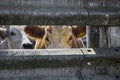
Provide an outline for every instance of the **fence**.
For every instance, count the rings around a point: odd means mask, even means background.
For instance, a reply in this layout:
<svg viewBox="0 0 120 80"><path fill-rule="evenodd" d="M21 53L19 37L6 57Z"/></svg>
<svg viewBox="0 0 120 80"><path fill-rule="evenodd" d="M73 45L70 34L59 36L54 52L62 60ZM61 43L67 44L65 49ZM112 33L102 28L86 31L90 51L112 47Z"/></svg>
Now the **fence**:
<svg viewBox="0 0 120 80"><path fill-rule="evenodd" d="M93 25L120 25L120 5L120 1L118 0L81 0L4 0L6 1L0 0L0 24L37 24L73 24L71 25L76 24Z"/></svg>
<svg viewBox="0 0 120 80"><path fill-rule="evenodd" d="M87 28L88 34L87 32L88 37L87 35L88 39L88 47L101 48L105 48L105 47L109 48L114 47L120 47L120 41L119 43L120 37L120 31L119 33L120 29L119 26L90 26Z"/></svg>
<svg viewBox="0 0 120 80"><path fill-rule="evenodd" d="M58 80L97 80L95 79L104 80L119 80L120 76L120 67L119 69L120 63L120 55L119 53L120 49L118 48L110 48L112 49L104 48L99 49L85 48L87 49L81 48L83 49L49 49L43 50L45 49L39 50L0 50L0 79L3 80L9 80L7 79L16 80Z"/></svg>
<svg viewBox="0 0 120 80"><path fill-rule="evenodd" d="M50 49L42 50L0 50L0 80L54 80L106 80L120 80L120 49L118 48L96 48L92 49L88 48L84 48L79 49L64 49L66 50L60 49L54 49L48 50ZM66 24L74 25L72 24L91 25L120 25L120 1L118 0L64 0L4 0L0 0L0 24L30 24L63 24L61 25ZM105 46L111 47L111 46L115 47L119 47L119 44L117 44L119 41L119 37L114 37L113 40L110 38L114 36L111 34L111 33L113 29L104 27L100 28L96 27L93 28L89 27L88 29L88 33L92 34L92 36L88 35L88 45L94 47L107 47ZM107 33L110 33L108 38L106 38L106 31L104 31L109 29L111 31ZM119 34L118 28L114 28L117 30L115 32ZM98 42L96 42L98 38L99 38ZM118 46L114 46L114 42L115 44ZM107 39L107 43L105 42Z"/></svg>

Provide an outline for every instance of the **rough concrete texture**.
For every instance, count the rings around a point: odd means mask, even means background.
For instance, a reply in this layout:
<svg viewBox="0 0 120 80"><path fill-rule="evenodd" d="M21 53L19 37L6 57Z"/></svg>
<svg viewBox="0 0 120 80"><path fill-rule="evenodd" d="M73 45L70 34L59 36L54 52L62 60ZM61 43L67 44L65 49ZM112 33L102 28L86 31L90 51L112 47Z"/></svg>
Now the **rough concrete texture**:
<svg viewBox="0 0 120 80"><path fill-rule="evenodd" d="M120 8L120 1L118 0L81 0L4 0L0 0L0 24L79 24L96 25L119 25L120 23Z"/></svg>
<svg viewBox="0 0 120 80"><path fill-rule="evenodd" d="M120 78L120 49L118 48L114 48L98 49L86 48L83 48L79 49L50 49L42 50L44 49L38 50L0 50L0 80L119 80Z"/></svg>
<svg viewBox="0 0 120 80"><path fill-rule="evenodd" d="M76 74L79 69L80 68L74 67L75 68L71 68L67 67L69 68L44 68L30 69L16 70L0 70L0 80L79 80L78 77L79 75Z"/></svg>

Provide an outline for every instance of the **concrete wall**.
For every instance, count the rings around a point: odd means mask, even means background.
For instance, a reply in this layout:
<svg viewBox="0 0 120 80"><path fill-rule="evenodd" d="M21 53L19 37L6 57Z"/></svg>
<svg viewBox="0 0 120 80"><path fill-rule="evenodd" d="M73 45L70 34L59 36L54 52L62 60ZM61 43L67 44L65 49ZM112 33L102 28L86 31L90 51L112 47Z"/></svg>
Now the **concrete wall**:
<svg viewBox="0 0 120 80"><path fill-rule="evenodd" d="M88 44L89 42L88 47L97 48L102 48L106 47L107 48L116 47L120 47L120 27L118 26L91 26L87 29L90 29L86 31L89 33L87 33L88 37Z"/></svg>
<svg viewBox="0 0 120 80"><path fill-rule="evenodd" d="M96 25L119 25L120 23L120 19L119 21L120 15L120 1L118 0L81 0L4 0L6 1L0 0L0 24L79 24Z"/></svg>
<svg viewBox="0 0 120 80"><path fill-rule="evenodd" d="M115 48L107 49L108 48L100 49L83 48L81 49L59 49L33 50L0 50L0 80L119 80L120 78L120 50L119 48Z"/></svg>

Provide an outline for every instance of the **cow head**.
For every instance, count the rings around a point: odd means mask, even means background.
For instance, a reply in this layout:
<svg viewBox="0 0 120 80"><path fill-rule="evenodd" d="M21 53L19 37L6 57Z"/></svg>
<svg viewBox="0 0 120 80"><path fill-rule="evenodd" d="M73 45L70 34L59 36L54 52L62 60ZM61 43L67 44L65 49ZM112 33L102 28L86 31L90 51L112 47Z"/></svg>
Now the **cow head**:
<svg viewBox="0 0 120 80"><path fill-rule="evenodd" d="M9 25L11 26L7 26L6 29L7 30L4 30L5 35L4 39L6 40L8 44L8 48L11 49L17 49L26 48L24 49L28 48L32 48L33 45L27 37L25 33L24 34L24 30L23 32L21 27L23 26L15 25ZM4 32L0 32L2 33ZM2 35L3 35L4 34L2 34Z"/></svg>
<svg viewBox="0 0 120 80"><path fill-rule="evenodd" d="M76 48L83 47L84 46L81 39L78 39L82 37L86 34L86 27L84 26L49 26L47 29L47 31L45 43L47 43L44 45L48 48Z"/></svg>
<svg viewBox="0 0 120 80"><path fill-rule="evenodd" d="M78 38L82 36L80 33L80 31L79 27L63 26L43 26L45 27L41 26L32 26L34 27L30 26L28 26L25 28L25 32L32 38L36 40L36 48L76 48L77 46L76 38ZM76 31L77 29L77 33ZM81 45L83 45L82 43Z"/></svg>
<svg viewBox="0 0 120 80"><path fill-rule="evenodd" d="M46 42L45 46L48 48L71 48L72 44L72 40L74 40L74 38L72 34L72 28L69 26L49 26L49 28L47 30L45 44Z"/></svg>

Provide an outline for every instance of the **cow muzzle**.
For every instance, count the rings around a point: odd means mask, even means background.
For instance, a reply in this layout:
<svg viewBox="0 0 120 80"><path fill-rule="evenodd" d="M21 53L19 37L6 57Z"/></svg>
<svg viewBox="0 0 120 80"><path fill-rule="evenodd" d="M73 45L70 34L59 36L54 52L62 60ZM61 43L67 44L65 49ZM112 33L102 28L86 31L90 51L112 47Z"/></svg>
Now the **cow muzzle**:
<svg viewBox="0 0 120 80"><path fill-rule="evenodd" d="M33 49L34 48L34 44L30 43L24 43L22 46L23 49Z"/></svg>

